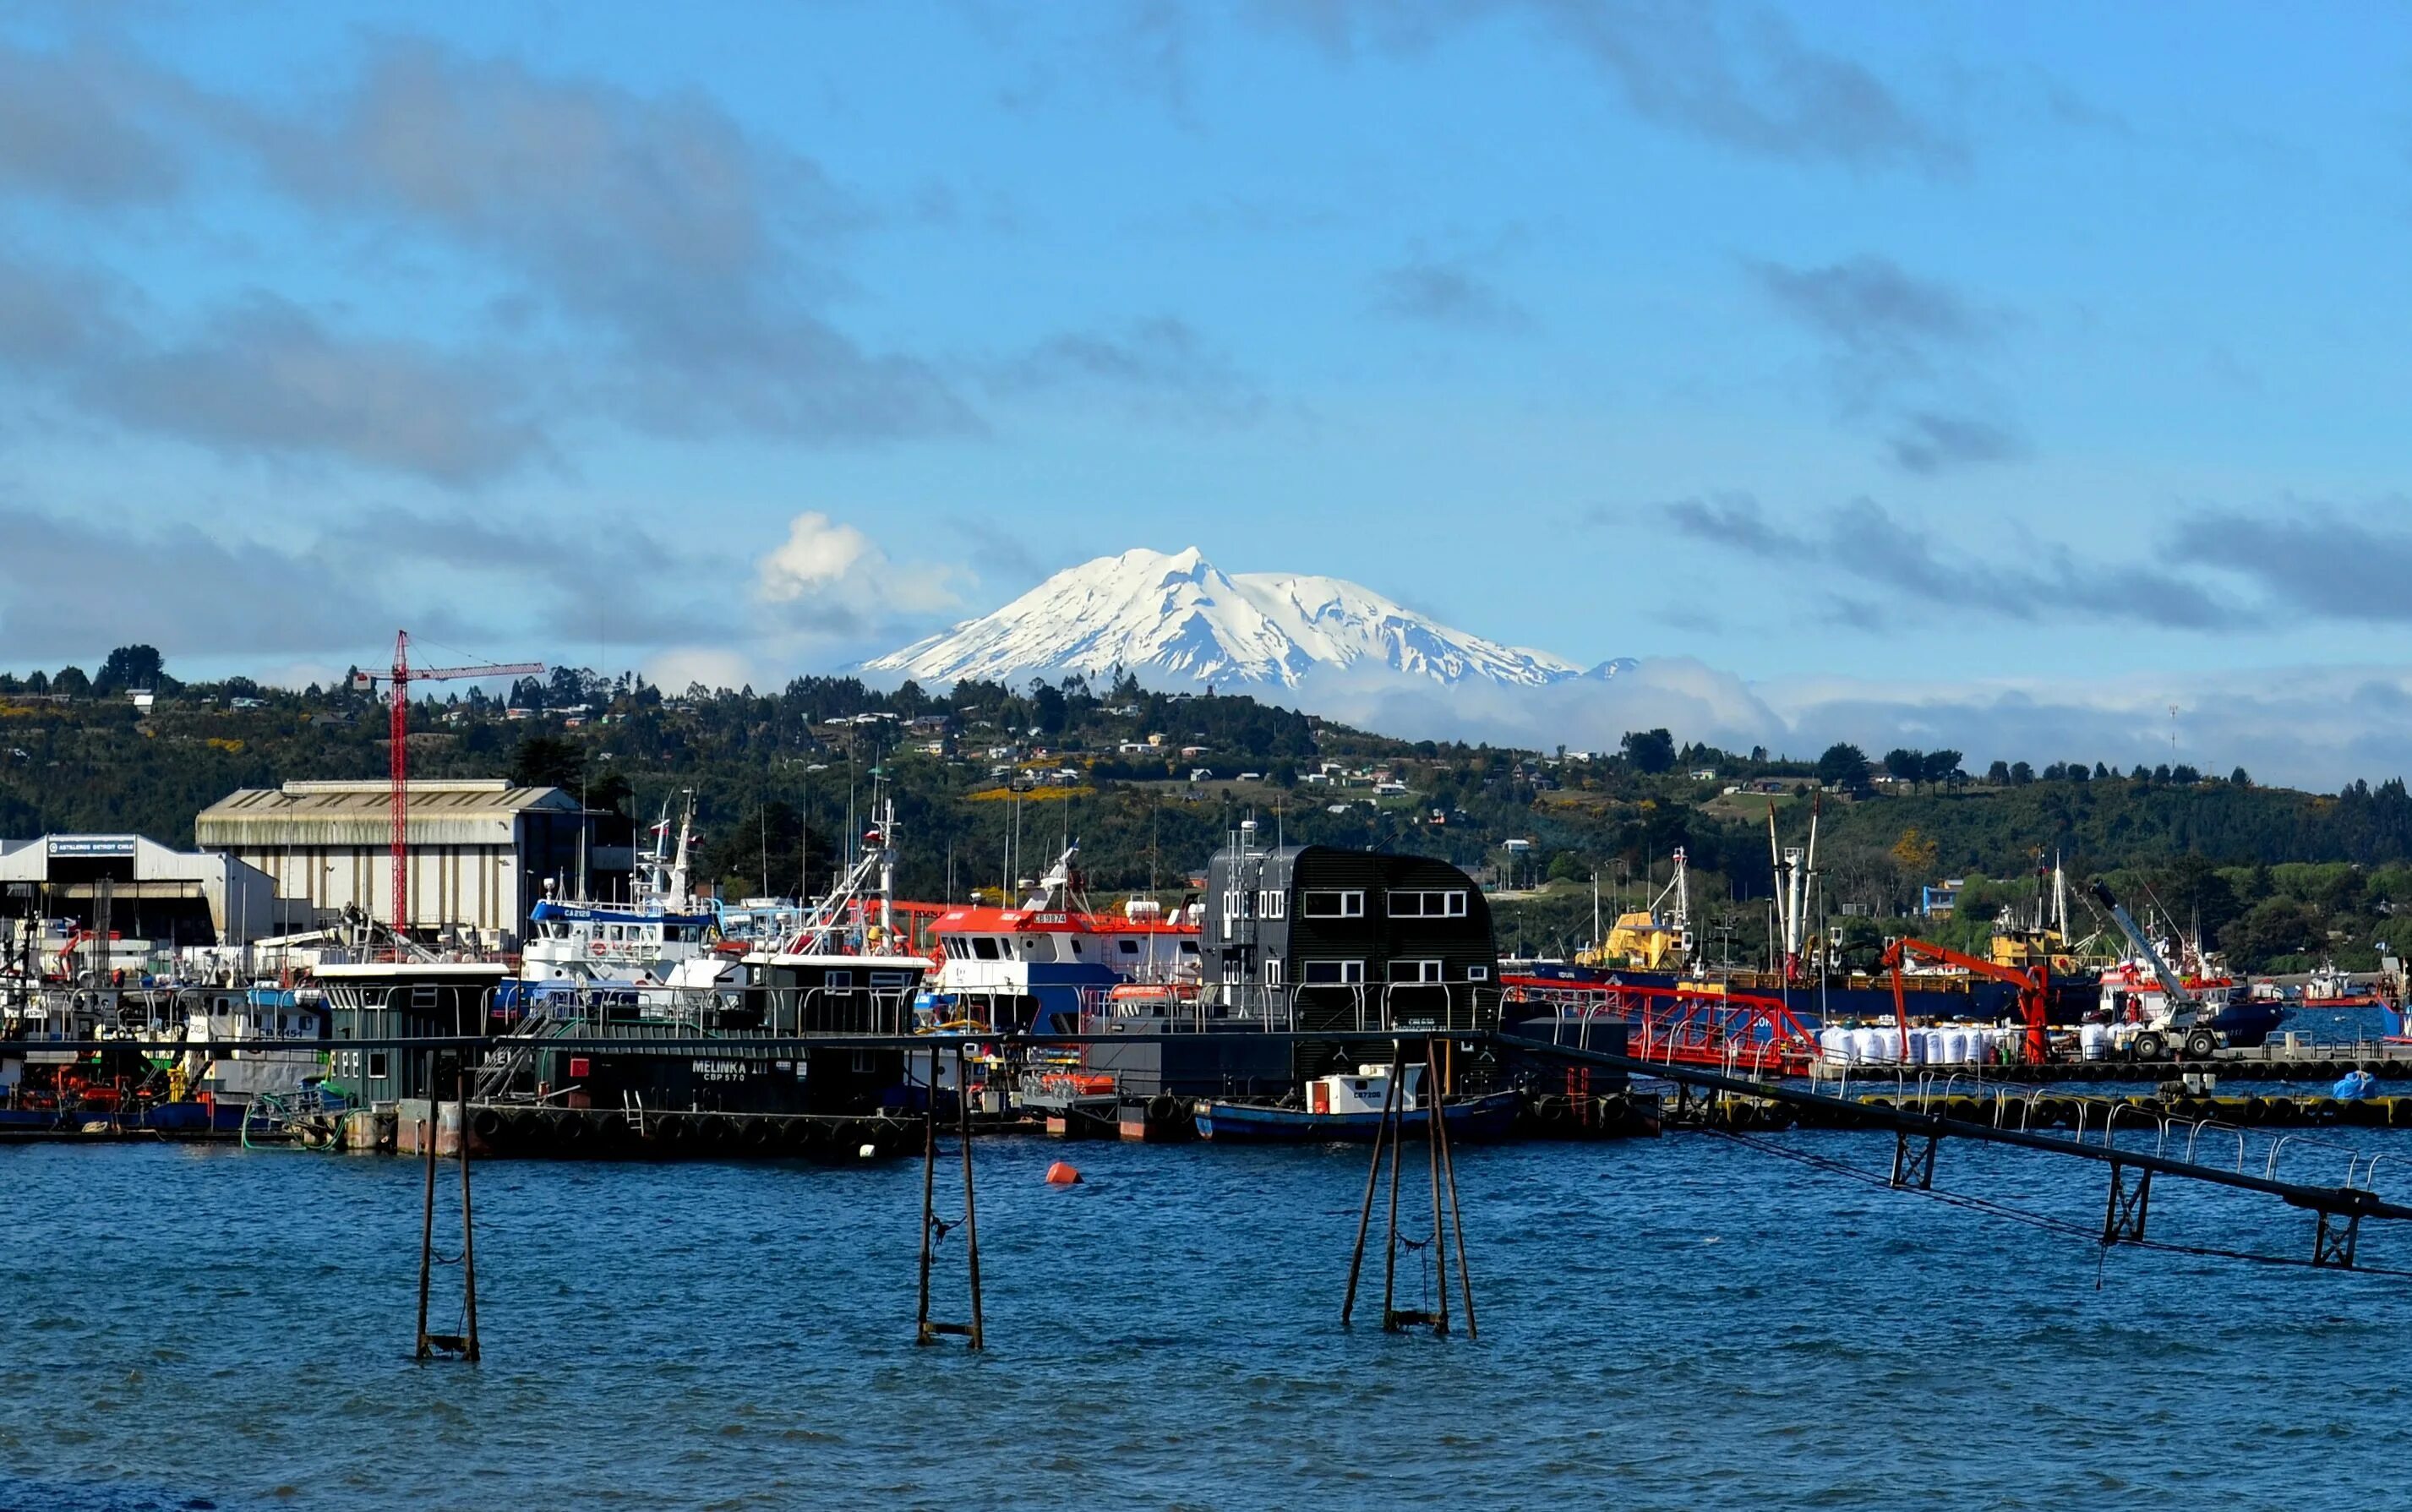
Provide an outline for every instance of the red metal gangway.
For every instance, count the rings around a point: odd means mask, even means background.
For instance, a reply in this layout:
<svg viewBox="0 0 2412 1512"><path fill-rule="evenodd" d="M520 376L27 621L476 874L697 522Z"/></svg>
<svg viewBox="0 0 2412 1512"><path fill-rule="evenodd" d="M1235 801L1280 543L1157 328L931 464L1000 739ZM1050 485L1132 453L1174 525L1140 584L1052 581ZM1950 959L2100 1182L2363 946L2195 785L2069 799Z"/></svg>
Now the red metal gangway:
<svg viewBox="0 0 2412 1512"><path fill-rule="evenodd" d="M1577 1025L1594 1019L1625 1023L1629 1030L1627 1055L1638 1060L1784 1076L1806 1076L1819 1050L1816 1035L1780 998L1684 987L1644 986L1510 975L1501 978L1508 1004L1550 1010L1565 1022Z"/></svg>

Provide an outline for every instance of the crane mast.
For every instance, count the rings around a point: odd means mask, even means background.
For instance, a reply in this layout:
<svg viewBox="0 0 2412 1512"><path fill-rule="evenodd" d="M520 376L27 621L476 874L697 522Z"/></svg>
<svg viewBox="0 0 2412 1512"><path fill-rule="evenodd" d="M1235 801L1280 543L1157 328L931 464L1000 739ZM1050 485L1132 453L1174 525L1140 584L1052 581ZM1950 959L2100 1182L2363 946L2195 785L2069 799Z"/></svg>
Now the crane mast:
<svg viewBox="0 0 2412 1512"><path fill-rule="evenodd" d="M408 753L408 685L411 682L544 674L545 665L535 662L413 669L408 661L409 636L398 630L392 665L388 679L390 686L390 862L392 876L392 927L397 944L406 935L409 920L407 812ZM375 674L357 674L354 687L374 693L376 679Z"/></svg>
<svg viewBox="0 0 2412 1512"><path fill-rule="evenodd" d="M2151 969L2169 1000L2173 1022L2186 1024L2199 1006L2195 998L2104 881L2098 878L2092 883L2093 895L2108 909L2116 926Z"/></svg>

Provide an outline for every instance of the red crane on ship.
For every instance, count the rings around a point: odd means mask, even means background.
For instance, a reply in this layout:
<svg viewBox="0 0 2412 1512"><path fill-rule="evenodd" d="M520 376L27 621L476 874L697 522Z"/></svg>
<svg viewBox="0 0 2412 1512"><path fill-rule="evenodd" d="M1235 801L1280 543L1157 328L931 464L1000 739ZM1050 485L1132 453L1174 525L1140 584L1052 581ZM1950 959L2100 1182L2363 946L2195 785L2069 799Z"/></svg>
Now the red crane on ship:
<svg viewBox="0 0 2412 1512"><path fill-rule="evenodd" d="M392 667L386 680L390 684L390 859L392 873L392 926L398 942L407 932L409 892L407 864L408 684L417 682L543 674L548 668L541 663L529 662L447 668L411 668L408 660L408 632L398 630ZM353 688L373 693L379 679L375 673L355 673Z"/></svg>
<svg viewBox="0 0 2412 1512"><path fill-rule="evenodd" d="M2048 958L2026 972L2008 967L1922 939L1905 937L1893 941L1885 951L1880 964L1890 973L1896 1008L1896 1022L1905 1033L1908 1028L1903 968L1905 960L1915 958L1954 967L2011 985L2016 990L2019 1013L2024 1031L2024 1058L2031 1064L2042 1064L2049 1058L2048 1010L2050 964Z"/></svg>

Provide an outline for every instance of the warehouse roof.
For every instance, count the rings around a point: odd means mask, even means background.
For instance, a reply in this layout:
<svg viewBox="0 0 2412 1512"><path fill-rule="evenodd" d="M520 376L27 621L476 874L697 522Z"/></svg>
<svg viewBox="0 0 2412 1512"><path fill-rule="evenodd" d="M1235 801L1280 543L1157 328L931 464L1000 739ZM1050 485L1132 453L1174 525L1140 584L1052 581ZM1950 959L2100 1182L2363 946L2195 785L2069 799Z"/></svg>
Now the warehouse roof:
<svg viewBox="0 0 2412 1512"><path fill-rule="evenodd" d="M383 781L294 781L273 789L240 789L202 810L196 819L196 841L203 846L324 845L377 845L390 839L391 787ZM510 844L519 816L531 811L581 812L579 800L555 786L514 786L501 779L443 779L408 783L408 835L413 844Z"/></svg>

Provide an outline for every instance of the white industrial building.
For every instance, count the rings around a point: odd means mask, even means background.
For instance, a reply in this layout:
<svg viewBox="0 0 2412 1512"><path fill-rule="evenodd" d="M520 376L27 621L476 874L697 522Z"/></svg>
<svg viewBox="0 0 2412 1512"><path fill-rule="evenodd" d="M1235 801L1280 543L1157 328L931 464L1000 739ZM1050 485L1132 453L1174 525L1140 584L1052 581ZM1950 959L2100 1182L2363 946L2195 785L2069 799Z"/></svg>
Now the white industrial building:
<svg viewBox="0 0 2412 1512"><path fill-rule="evenodd" d="M561 788L513 786L502 779L413 781L407 790L410 930L426 934L474 931L488 942L510 949L524 936L528 914L551 880L566 891L607 897L624 893L632 858L628 844L598 844L597 822L618 816L591 814ZM389 923L392 910L390 784L377 781L293 781L274 789L241 789L204 809L195 820L198 843L228 853L268 875L279 896L323 919L352 906Z"/></svg>
<svg viewBox="0 0 2412 1512"><path fill-rule="evenodd" d="M260 870L227 854L181 852L144 837L131 834L74 834L15 842L0 840L0 914L14 918L72 919L86 929L102 929L124 939L154 941L171 950L188 946L243 945L276 932L282 923L275 886Z"/></svg>

